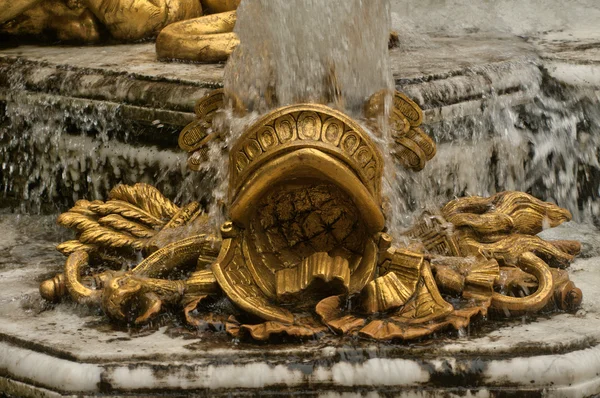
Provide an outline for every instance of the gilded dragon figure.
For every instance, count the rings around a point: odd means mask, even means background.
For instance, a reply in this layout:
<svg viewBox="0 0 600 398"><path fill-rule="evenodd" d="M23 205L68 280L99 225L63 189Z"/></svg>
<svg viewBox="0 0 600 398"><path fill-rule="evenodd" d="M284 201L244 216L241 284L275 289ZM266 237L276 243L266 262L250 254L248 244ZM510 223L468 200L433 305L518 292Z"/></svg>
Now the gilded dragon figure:
<svg viewBox="0 0 600 398"><path fill-rule="evenodd" d="M79 201L58 219L59 224L76 230L76 239L61 243L57 249L67 256L64 272L40 285L41 296L53 302L67 296L76 302L99 306L112 320L137 324L147 322L168 307L180 311L190 325L225 329L231 335L263 340L279 335L307 338L330 333L361 336L379 340L407 340L428 336L442 328L465 328L475 316L485 316L491 311L505 317L548 310L575 310L581 302L583 293L571 282L565 269L581 249L577 241L545 241L536 235L543 229L571 219L569 211L520 192L501 192L487 198L473 196L453 200L438 210L424 213L400 240L386 233L381 186L384 166L381 150L389 150L404 167L418 172L436 153L435 143L420 127L424 115L418 105L399 92L395 92L388 123L393 132L393 146L381 149L364 126L377 133L382 114L384 93L379 92L366 101L361 121L325 105L309 103L289 105L273 110L254 122L228 149L229 163L227 220L215 234L206 215L197 201L178 207L150 185L116 186L105 201ZM229 102L241 114L245 109L222 90L215 90L196 104L197 119L180 132L179 146L189 153L188 167L197 171L206 160L208 145L221 142L225 133L213 119ZM215 300L228 299L234 306L214 306Z"/></svg>

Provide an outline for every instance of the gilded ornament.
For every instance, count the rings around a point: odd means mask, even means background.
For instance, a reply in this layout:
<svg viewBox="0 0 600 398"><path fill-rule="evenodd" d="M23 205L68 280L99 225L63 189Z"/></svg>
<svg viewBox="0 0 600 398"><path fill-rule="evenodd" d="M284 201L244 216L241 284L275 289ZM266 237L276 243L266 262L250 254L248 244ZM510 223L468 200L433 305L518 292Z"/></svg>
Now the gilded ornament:
<svg viewBox="0 0 600 398"><path fill-rule="evenodd" d="M383 156L364 125L380 131L386 92L372 96L365 106L365 120L360 122L337 110L321 104L296 104L273 110L256 121L229 147L228 221L222 225L219 236L211 233L210 221L196 201L179 207L147 184L115 187L106 201L78 201L73 208L59 217L59 223L76 231L76 238L57 246L67 257L63 273L40 284L42 297L55 301L68 294L73 301L101 307L112 320L140 324L152 319L167 306L181 309L189 325L226 330L229 335L264 341L278 335L312 339L326 333L351 334L378 340L408 340L428 336L442 328L464 329L475 318L495 314L509 316L556 309L574 311L583 298L564 270L580 251L580 244L570 241L545 241L536 235L546 226L553 227L572 218L567 210L520 192L501 192L489 198L469 197L453 200L439 210L426 212L404 234L409 244L401 244L385 233L385 216L382 209ZM393 129L394 145L389 149L403 165L416 171L435 155L435 144L420 128L422 112L418 105L397 91L389 97L393 108L386 123ZM225 106L244 112L233 97L217 90L197 102L197 119L180 133L179 145L190 154L192 167L201 168L209 145L221 145L224 132L216 121ZM206 303L225 296L237 307L235 313L214 313ZM122 271L140 255L145 258L129 271ZM90 274L90 265L105 267L101 273Z"/></svg>

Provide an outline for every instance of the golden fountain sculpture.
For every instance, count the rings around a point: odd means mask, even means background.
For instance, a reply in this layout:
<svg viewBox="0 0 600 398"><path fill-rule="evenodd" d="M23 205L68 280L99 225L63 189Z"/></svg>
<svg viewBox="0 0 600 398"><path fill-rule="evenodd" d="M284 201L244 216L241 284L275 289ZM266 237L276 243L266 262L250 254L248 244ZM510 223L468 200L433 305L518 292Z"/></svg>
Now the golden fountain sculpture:
<svg viewBox="0 0 600 398"><path fill-rule="evenodd" d="M377 93L367 101L361 123L326 105L307 103L276 108L249 127L229 149L229 186L226 221L216 236L198 202L178 207L150 185L116 186L105 202L81 200L58 218L59 224L76 230L77 238L60 244L57 249L68 256L62 273L40 285L41 296L53 302L67 296L77 302L101 307L106 315L115 321L143 324L168 308L180 311L190 325L228 331L229 335L263 340L282 335L308 339L325 334L354 335L380 340L421 338L444 328L464 329L474 317L492 313L509 316L555 310L575 310L583 298L564 270L581 249L578 241L546 241L537 236L544 226L555 226L572 218L568 211L520 192L501 192L489 198L469 197L453 200L436 212L425 213L398 243L386 233L381 190L383 157L363 126L378 131L383 109L383 93ZM403 94L395 91L389 125L393 129L394 145L389 149L405 167L419 171L436 153L435 143L420 129L422 110ZM197 120L180 132L179 145L190 153L189 166L196 170L206 157L208 142L224 139L213 119L228 100L220 89L197 102ZM126 272L127 266L142 254L143 260ZM214 304L226 297L234 306Z"/></svg>
<svg viewBox="0 0 600 398"><path fill-rule="evenodd" d="M104 31L109 32L109 37L121 41L135 41L158 36L156 46L159 59L180 59L202 62L216 62L226 60L239 41L233 30L236 19L236 10L241 0L0 0L0 33L17 36L44 37L51 40L84 43L97 43L106 38Z"/></svg>

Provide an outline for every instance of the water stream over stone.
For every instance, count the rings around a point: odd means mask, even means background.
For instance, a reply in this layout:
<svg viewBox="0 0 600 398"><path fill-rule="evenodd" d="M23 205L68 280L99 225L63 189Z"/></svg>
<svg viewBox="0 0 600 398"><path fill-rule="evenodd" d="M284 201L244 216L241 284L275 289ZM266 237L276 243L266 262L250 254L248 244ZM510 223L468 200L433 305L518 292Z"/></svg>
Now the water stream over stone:
<svg viewBox="0 0 600 398"><path fill-rule="evenodd" d="M304 102L333 103L339 108L357 116L361 114L364 101L374 93L382 89L392 89L393 85L388 52L388 42L391 25L389 0L370 2L362 0L335 2L324 0L309 0L302 3L302 8L294 2L258 0L242 3L238 11L238 19L235 29L241 39L240 45L227 64L224 81L225 88L236 94L249 109L261 113L275 107Z"/></svg>
<svg viewBox="0 0 600 398"><path fill-rule="evenodd" d="M453 197L472 195L488 196L503 190L516 190L528 192L569 209L578 221L598 214L597 192L598 154L600 131L600 110L596 107L600 96L591 90L577 90L564 88L551 80L539 68L532 68L530 75L521 77L538 92L532 102L517 105L502 103L493 92L484 103L485 107L480 114L449 120L426 126L425 130L438 142L438 152L422 172L416 173L399 170L397 180L399 197L395 204L397 209L408 215L404 222L409 222L413 212L426 207L434 207Z"/></svg>
<svg viewBox="0 0 600 398"><path fill-rule="evenodd" d="M168 195L175 196L177 187L167 183L180 180L185 173L185 156L144 144L126 145L114 137L125 132L124 142L134 141L136 137L128 137L124 122L117 117L116 110L103 106L71 107L55 99L30 97L16 94L10 97L0 123L0 184L4 196L16 199L18 208L23 212L60 212L79 199L104 199L115 181L142 182L161 185Z"/></svg>
<svg viewBox="0 0 600 398"><path fill-rule="evenodd" d="M598 196L600 116L598 93L561 85L548 76L532 52L532 62L529 68L516 68L511 79L534 98L529 101L512 101L503 99L499 72L494 65L475 68L464 76L421 84L417 91L397 74L396 86L418 102L428 113L423 126L439 145L436 157L419 173L405 171L388 161L384 185L390 205L389 228L396 232L426 207L436 207L457 195L489 195L505 189L523 190L567 208L580 220L599 214ZM227 155L218 148L211 150L210 172L186 173L185 156L160 145L149 146L131 134L116 134L125 127L114 109L98 107L67 108L48 99L19 96L17 92L24 83L15 74L9 84L14 93L0 115L0 187L5 198L11 198L24 211L36 213L42 210L59 213L79 198L104 199L108 190L117 183L149 182L157 185L168 196L183 202L200 198L217 212L219 202L226 201ZM236 28L243 44L226 67L224 82L226 88L237 95L253 112L244 119L232 122L226 145L230 145L244 128L268 109L301 101L325 102L360 119L363 101L379 89L393 87L387 47L390 22L390 4L386 1L374 3L357 0L336 3L324 0L310 0L299 9L289 2L259 0L242 3ZM492 83L478 114L431 117L442 104L435 102ZM409 56L418 56L419 49L435 46L425 34L417 33L401 41L400 48L413 50ZM374 139L385 149L386 137Z"/></svg>

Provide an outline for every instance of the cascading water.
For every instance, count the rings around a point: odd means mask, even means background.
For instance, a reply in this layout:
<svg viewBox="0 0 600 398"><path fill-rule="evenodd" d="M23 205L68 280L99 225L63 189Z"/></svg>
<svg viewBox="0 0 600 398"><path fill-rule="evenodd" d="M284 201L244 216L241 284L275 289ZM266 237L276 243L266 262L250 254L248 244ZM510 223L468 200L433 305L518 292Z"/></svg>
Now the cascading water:
<svg viewBox="0 0 600 398"><path fill-rule="evenodd" d="M520 104L500 102L499 97L490 91L490 97L483 102L484 110L476 115L447 120L426 126L426 130L438 144L438 153L419 174L400 170L396 182L399 193L395 207L408 216L402 222L409 223L412 217L426 208L437 208L450 198L468 195L488 196L502 190L519 190L556 203L572 212L576 220L582 220L598 214L598 148L600 144L600 112L594 104L599 102L598 94L592 90L566 88L558 84L545 74L542 69L535 67L522 77L523 85L535 94L533 100ZM495 71L489 70L484 72L490 74Z"/></svg>
<svg viewBox="0 0 600 398"><path fill-rule="evenodd" d="M389 64L388 45L391 23L390 2L386 1L369 2L362 0L335 2L324 0L305 0L300 8L295 2L258 0L242 3L238 11L238 18L235 29L241 40L241 44L231 58L226 68L224 82L225 88L235 94L249 109L261 113L280 106L305 102L332 103L346 112L360 114L365 100L374 93L382 89L393 89L393 83Z"/></svg>
<svg viewBox="0 0 600 398"><path fill-rule="evenodd" d="M396 87L419 102L426 111L424 129L438 144L437 156L420 172L408 172L394 165L388 154L384 185L389 202L388 225L392 231L398 231L425 208L435 208L454 196L470 195L489 195L501 190L514 189L530 192L543 199L552 200L583 218L599 214L597 199L600 170L597 153L600 122L597 93L561 86L544 72L543 65L532 51L532 62L525 69L516 67L510 78L517 85L531 94L528 101L505 101L500 96L507 73L500 74L493 66L470 70L459 78L434 80L418 84L405 84L401 71L397 76ZM376 91L393 88L387 47L391 20L389 2L311 0L302 3L302 8L291 2L259 0L242 2L236 29L243 42L226 67L224 82L226 89L236 94L253 113L242 119L235 119L228 113L229 133L224 146L229 147L247 126L268 109L296 102L312 101L329 103L360 120L363 101ZM76 109L41 97L37 99L18 93L23 88L18 75L13 75L5 108L0 111L0 186L5 196L21 204L21 210L37 212L50 203L55 212L65 211L78 198L103 199L113 184L143 181L155 184L167 195L182 201L204 198L218 214L222 202L226 200L227 154L217 144L210 152L209 172L185 174L184 156L135 142L114 139L114 133L124 127L113 110L98 105ZM481 112L467 115L456 114L446 117L435 114L446 99L477 84L489 87L487 97L482 99ZM407 29L416 23L396 18L402 22L400 51L411 51L410 56L419 56L420 49L438 46L425 34ZM385 135L373 139L385 148ZM440 52L453 50L440 48Z"/></svg>
<svg viewBox="0 0 600 398"><path fill-rule="evenodd" d="M104 199L114 184L120 182L145 182L161 186L163 192L175 197L177 187L170 182L181 180L186 173L184 156L139 143L127 144L131 139L125 135L124 141L114 138L127 129L117 116L115 110L102 104L77 108L68 105L57 99L29 97L15 94L8 97L3 122L0 118L0 183L4 196L17 202L21 212L60 212L79 199Z"/></svg>

